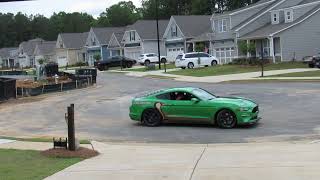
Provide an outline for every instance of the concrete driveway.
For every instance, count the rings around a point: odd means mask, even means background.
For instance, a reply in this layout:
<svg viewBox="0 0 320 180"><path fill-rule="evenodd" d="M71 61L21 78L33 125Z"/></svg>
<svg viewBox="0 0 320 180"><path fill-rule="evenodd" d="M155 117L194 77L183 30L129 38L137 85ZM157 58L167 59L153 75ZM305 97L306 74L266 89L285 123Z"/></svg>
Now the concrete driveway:
<svg viewBox="0 0 320 180"><path fill-rule="evenodd" d="M80 138L108 141L153 142L172 143L215 143L238 142L267 141L275 141L306 138L319 138L319 130L320 83L275 83L223 84L191 83L160 79L130 77L117 73L99 73L97 87L37 97L36 100L25 99L22 103L8 103L0 105L0 135L15 136L54 136L63 137L67 136L64 116L67 106L71 103L75 103L76 134ZM241 127L229 130L220 129L214 126L174 124L166 125L156 128L148 128L130 120L128 116L128 110L132 98L142 92L172 87L181 87L183 86L192 86L204 88L220 96L240 96L253 99L260 103L262 120L257 126Z"/></svg>
<svg viewBox="0 0 320 180"><path fill-rule="evenodd" d="M134 145L122 144L122 145L93 142L95 149L102 153L99 156L76 164L46 179L47 180L58 180L62 179L75 180L81 179L104 180L158 180L162 179L171 180L266 180L274 179L307 180L318 180L320 177L320 158L318 151L320 144L307 142L289 143L257 143L235 144L205 145L186 145L180 144L176 145L168 144L138 144Z"/></svg>

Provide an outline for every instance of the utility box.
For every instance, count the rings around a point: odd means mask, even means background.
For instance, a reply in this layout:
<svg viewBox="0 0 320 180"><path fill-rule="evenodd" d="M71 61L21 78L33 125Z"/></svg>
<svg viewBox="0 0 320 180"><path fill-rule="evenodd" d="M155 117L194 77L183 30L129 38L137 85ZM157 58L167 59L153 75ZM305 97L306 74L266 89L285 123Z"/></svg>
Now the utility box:
<svg viewBox="0 0 320 180"><path fill-rule="evenodd" d="M16 98L16 81L15 79L5 78L0 78L0 101L7 100L11 98Z"/></svg>

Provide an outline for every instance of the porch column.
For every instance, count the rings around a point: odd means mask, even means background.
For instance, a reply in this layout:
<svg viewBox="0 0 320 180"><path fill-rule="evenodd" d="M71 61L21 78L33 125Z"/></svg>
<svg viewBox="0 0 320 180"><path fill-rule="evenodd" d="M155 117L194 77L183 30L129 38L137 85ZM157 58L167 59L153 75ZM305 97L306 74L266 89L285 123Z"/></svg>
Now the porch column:
<svg viewBox="0 0 320 180"><path fill-rule="evenodd" d="M275 59L274 44L274 38L273 37L269 37L270 47L270 56L272 57L273 63L275 63Z"/></svg>
<svg viewBox="0 0 320 180"><path fill-rule="evenodd" d="M195 48L196 44L197 43L193 42L193 52L195 52Z"/></svg>
<svg viewBox="0 0 320 180"><path fill-rule="evenodd" d="M247 51L247 58L250 58L250 53L251 52ZM249 47L250 41L251 40L247 40L247 47Z"/></svg>

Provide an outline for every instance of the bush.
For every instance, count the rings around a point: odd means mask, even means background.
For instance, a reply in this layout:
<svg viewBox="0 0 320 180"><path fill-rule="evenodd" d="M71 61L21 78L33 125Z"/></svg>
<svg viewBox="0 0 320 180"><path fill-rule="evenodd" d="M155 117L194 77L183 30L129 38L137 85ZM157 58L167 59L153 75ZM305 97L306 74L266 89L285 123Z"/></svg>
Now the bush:
<svg viewBox="0 0 320 180"><path fill-rule="evenodd" d="M251 65L253 66L262 64L261 63L261 59L257 58L236 58L238 59L234 59L230 64L237 65ZM269 64L271 61L267 59L265 59L264 62L264 64Z"/></svg>
<svg viewBox="0 0 320 180"><path fill-rule="evenodd" d="M82 66L87 66L87 63L85 62L78 62L73 66L77 67Z"/></svg>

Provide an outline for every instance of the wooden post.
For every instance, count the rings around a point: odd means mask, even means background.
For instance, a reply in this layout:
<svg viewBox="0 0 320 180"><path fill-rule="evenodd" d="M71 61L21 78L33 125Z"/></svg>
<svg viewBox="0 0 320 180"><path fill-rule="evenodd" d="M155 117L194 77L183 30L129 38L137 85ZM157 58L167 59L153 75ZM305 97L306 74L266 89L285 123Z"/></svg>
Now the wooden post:
<svg viewBox="0 0 320 180"><path fill-rule="evenodd" d="M71 104L68 108L68 142L69 146L68 146L70 151L74 151L76 150L75 143L75 134L74 117L74 104Z"/></svg>

